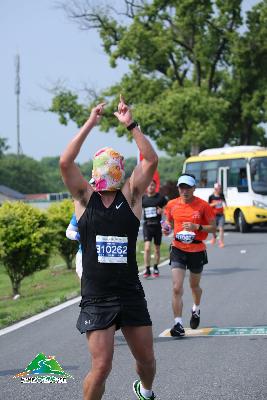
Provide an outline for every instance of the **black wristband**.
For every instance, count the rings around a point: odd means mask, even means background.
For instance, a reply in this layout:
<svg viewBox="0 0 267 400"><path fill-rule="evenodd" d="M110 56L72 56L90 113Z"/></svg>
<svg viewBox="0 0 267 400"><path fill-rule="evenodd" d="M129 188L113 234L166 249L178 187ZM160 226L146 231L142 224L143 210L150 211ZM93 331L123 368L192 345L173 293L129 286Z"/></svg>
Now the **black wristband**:
<svg viewBox="0 0 267 400"><path fill-rule="evenodd" d="M136 127L138 127L138 122L134 121L129 125L127 126L127 130L131 131L133 129Z"/></svg>
<svg viewBox="0 0 267 400"><path fill-rule="evenodd" d="M203 226L199 224L198 231L202 231L203 230Z"/></svg>

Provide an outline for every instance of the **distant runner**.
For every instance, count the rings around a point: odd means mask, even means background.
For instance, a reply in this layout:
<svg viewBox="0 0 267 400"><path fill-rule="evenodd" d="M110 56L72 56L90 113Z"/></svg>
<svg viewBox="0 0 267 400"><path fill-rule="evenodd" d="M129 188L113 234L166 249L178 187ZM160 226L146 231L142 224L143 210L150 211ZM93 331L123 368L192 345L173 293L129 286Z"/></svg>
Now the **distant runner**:
<svg viewBox="0 0 267 400"><path fill-rule="evenodd" d="M147 193L143 197L142 201L142 205L144 213L143 233L144 239L144 256L145 270L143 275L145 279L151 276L150 266L151 256L151 241L154 240L154 264L152 274L153 277L159 277L159 272L158 265L160 261L160 248L162 237L161 220L163 212L164 206L168 203L165 197L156 192L156 184L155 180L152 180L147 189Z"/></svg>
<svg viewBox="0 0 267 400"><path fill-rule="evenodd" d="M218 227L219 231L219 241L218 243L220 248L224 248L224 225L225 223L224 208L226 205L225 197L222 191L221 185L219 183L215 183L214 186L214 192L211 196L210 194L208 201L210 205L213 209L215 214L216 220L216 226ZM216 241L216 233L217 232L213 233L213 237L211 240L211 244L215 245Z"/></svg>
<svg viewBox="0 0 267 400"><path fill-rule="evenodd" d="M179 178L177 184L180 197L169 201L166 206L165 211L167 223L163 225L163 233L167 234L173 225L174 232L174 240L173 238L170 254L170 263L172 271L173 291L172 303L174 318L174 325L170 332L172 336L184 336L185 332L182 319L183 301L182 302L184 280L187 268L190 272L189 281L194 302L192 308L190 323L190 328L195 329L199 326L200 320L200 303L202 291L199 285L204 265L208 263L205 243L203 241L208 236L208 232L215 232L216 228L214 214L212 209L207 202L193 195L196 185L195 177L190 174L182 174Z"/></svg>
<svg viewBox="0 0 267 400"><path fill-rule="evenodd" d="M78 251L76 254L76 272L79 278L81 279L82 275L82 253L80 241L80 235L78 229L78 224L76 218L75 213L74 213L67 228L66 233L66 237L71 240L75 240L79 242L79 246Z"/></svg>

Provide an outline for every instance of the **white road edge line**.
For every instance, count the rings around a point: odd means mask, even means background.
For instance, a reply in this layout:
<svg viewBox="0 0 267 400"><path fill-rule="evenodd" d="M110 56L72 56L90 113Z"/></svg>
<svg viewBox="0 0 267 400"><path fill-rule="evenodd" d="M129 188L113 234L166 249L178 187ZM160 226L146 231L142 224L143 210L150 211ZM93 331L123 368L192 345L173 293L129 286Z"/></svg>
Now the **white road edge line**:
<svg viewBox="0 0 267 400"><path fill-rule="evenodd" d="M53 307L47 310L29 318L21 321L10 326L2 329L0 331L0 336L11 332L43 318L57 312L78 302L81 300L81 296L74 298L63 303ZM168 264L169 260L165 260L158 266L161 267ZM143 274L143 272L139 272L139 276Z"/></svg>
<svg viewBox="0 0 267 400"><path fill-rule="evenodd" d="M78 297L74 298L63 303L59 305L53 307L47 310L29 318L21 321L10 326L2 329L0 331L0 336L11 332L27 325L43 318L59 311L76 303L80 301L82 297Z"/></svg>

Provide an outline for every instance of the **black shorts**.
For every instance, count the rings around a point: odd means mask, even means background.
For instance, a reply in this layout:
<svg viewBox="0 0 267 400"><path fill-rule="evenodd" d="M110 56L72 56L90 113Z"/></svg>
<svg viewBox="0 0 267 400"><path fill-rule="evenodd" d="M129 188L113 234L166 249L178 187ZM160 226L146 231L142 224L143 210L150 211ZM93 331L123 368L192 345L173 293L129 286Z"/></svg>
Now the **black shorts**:
<svg viewBox="0 0 267 400"><path fill-rule="evenodd" d="M203 270L203 266L208 263L207 253L206 250L199 252L186 252L179 249L173 246L171 247L170 258L170 262L171 268L179 268L184 270L188 269L189 270L193 273L201 273Z"/></svg>
<svg viewBox="0 0 267 400"><path fill-rule="evenodd" d="M145 223L144 222L143 229L143 233L144 241L149 241L151 242L154 237L154 244L157 245L161 245L162 236L162 232L161 225L155 224L157 225L148 225Z"/></svg>
<svg viewBox="0 0 267 400"><path fill-rule="evenodd" d="M152 324L147 307L147 303L145 299L139 299L135 301L126 302L119 299L117 300L109 300L101 299L101 301L90 301L85 303L84 305L80 304L81 308L80 314L76 326L80 333L84 333L90 331L106 329L116 324L116 329L127 326L151 326Z"/></svg>

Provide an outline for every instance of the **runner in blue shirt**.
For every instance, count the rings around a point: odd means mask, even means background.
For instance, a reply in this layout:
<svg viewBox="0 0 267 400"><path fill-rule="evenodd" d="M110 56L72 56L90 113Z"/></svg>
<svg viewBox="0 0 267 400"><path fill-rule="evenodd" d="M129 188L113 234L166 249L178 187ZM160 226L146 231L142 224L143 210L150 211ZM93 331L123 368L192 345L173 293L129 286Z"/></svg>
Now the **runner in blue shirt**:
<svg viewBox="0 0 267 400"><path fill-rule="evenodd" d="M71 240L75 240L79 242L79 247L78 251L76 255L76 273L81 280L83 268L82 267L82 251L80 241L80 235L78 229L78 225L76 217L74 213L73 213L72 217L66 231L66 237Z"/></svg>

